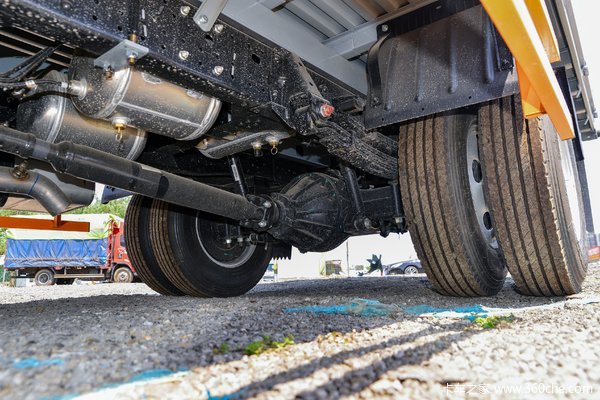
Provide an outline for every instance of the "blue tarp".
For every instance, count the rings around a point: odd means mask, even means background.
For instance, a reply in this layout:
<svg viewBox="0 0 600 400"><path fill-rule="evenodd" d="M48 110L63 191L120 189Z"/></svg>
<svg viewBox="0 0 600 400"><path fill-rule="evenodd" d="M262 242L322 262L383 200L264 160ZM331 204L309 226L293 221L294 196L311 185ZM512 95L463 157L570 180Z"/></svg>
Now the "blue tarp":
<svg viewBox="0 0 600 400"><path fill-rule="evenodd" d="M107 256L108 238L102 238L98 239L74 240L51 239L47 240L40 239L26 240L8 239L5 260L5 268L9 269L35 267L100 267L106 264Z"/></svg>

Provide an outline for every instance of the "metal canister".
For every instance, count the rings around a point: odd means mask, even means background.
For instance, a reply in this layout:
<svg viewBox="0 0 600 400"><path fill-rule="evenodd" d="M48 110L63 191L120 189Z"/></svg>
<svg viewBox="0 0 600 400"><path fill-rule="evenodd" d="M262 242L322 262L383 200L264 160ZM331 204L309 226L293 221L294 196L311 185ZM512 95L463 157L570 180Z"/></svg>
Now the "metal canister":
<svg viewBox="0 0 600 400"><path fill-rule="evenodd" d="M194 140L206 133L212 126L219 114L221 103L218 99L184 88L131 67L116 71L108 78L102 69L94 66L92 58L76 56L72 60L70 68L70 78L84 83L86 87L85 93L73 99L75 105L79 111L91 117L113 121L141 128L149 132L171 137L178 140Z"/></svg>
<svg viewBox="0 0 600 400"><path fill-rule="evenodd" d="M43 140L53 143L67 141L87 146L129 159L136 159L142 151L146 142L146 131L129 127L118 133L110 122L87 117L78 112L64 89L49 93L38 93L27 99L19 105L17 113L17 129L30 133ZM66 75L57 71L51 71L43 78L64 82L68 81Z"/></svg>

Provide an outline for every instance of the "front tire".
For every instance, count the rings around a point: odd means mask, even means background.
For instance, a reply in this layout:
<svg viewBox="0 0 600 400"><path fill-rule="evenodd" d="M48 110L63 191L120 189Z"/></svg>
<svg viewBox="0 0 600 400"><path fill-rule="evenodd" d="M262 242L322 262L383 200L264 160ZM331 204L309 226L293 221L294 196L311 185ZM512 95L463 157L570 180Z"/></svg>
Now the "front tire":
<svg viewBox="0 0 600 400"><path fill-rule="evenodd" d="M239 243L234 239L227 245L224 232L231 232L238 228L234 225L228 224L224 219L204 213L155 200L152 206L151 227L151 243L162 270L179 290L191 296L204 297L232 297L246 293L258 283L264 274L271 258L272 249L269 244L257 244Z"/></svg>
<svg viewBox="0 0 600 400"><path fill-rule="evenodd" d="M484 168L488 183L490 207L494 216L498 239L506 259L507 266L520 293L538 296L562 296L579 292L586 273L587 263L585 224L582 198L571 141L561 141L547 116L524 120L519 97L509 97L492 102L480 109L480 118L483 122L483 140Z"/></svg>
<svg viewBox="0 0 600 400"><path fill-rule="evenodd" d="M35 274L34 281L37 287L38 286L50 286L55 284L54 272L48 269L41 269Z"/></svg>
<svg viewBox="0 0 600 400"><path fill-rule="evenodd" d="M480 171L477 116L470 114L453 114L449 113L427 117L402 125L399 136L399 181L407 225L416 250L428 277L437 291L445 295L470 297L494 295L502 288L506 273L492 228L484 223L489 218Z"/></svg>

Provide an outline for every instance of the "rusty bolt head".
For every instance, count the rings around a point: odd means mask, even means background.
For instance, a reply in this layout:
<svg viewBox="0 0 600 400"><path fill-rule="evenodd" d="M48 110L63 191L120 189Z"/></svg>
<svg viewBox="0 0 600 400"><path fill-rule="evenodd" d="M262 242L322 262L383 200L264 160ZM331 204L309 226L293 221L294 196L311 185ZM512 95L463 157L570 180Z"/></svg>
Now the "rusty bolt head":
<svg viewBox="0 0 600 400"><path fill-rule="evenodd" d="M325 118L330 118L333 114L335 110L335 109L332 105L325 103L320 106L319 111L320 115Z"/></svg>

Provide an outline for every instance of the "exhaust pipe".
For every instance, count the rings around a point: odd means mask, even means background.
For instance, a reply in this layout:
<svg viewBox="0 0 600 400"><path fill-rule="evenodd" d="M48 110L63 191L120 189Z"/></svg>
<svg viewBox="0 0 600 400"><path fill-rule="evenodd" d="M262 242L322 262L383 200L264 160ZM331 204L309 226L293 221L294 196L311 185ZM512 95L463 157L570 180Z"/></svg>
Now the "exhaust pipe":
<svg viewBox="0 0 600 400"><path fill-rule="evenodd" d="M12 194L18 194L31 197L36 200L53 216L63 213L67 209L71 202L64 192L51 180L44 176L36 172L24 170L20 165L14 168L6 167L0 167L0 192Z"/></svg>
<svg viewBox="0 0 600 400"><path fill-rule="evenodd" d="M271 215L269 208L255 205L242 196L136 162L88 147L67 142L54 144L38 139L34 135L21 132L4 126L0 126L0 151L10 153L25 159L31 158L49 163L56 171L86 180L111 186L185 207L194 209L240 221L244 220L258 222L259 227L265 227Z"/></svg>

